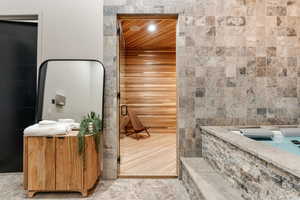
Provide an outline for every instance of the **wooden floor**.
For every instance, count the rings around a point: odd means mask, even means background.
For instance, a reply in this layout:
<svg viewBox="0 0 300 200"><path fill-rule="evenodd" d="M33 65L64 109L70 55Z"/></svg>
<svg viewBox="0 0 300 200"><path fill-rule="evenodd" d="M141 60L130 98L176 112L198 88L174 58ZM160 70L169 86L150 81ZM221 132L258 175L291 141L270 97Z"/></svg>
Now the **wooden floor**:
<svg viewBox="0 0 300 200"><path fill-rule="evenodd" d="M168 177L177 176L176 167L176 134L151 134L151 137L144 137L139 140L133 139L134 136L130 137L125 137L120 140L120 152L121 156L120 173L119 175L124 177L129 176L154 176Z"/></svg>

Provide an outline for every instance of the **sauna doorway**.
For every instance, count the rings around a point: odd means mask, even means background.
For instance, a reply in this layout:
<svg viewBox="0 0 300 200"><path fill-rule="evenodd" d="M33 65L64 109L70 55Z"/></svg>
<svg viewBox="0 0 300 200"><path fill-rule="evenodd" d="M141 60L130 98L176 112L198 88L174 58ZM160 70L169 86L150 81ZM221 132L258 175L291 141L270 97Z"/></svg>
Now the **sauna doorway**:
<svg viewBox="0 0 300 200"><path fill-rule="evenodd" d="M118 15L118 24L119 48L118 81L119 89L118 94L119 114L119 166L118 164L119 177L177 177L177 155L176 110L177 106L176 89L176 35L177 15Z"/></svg>

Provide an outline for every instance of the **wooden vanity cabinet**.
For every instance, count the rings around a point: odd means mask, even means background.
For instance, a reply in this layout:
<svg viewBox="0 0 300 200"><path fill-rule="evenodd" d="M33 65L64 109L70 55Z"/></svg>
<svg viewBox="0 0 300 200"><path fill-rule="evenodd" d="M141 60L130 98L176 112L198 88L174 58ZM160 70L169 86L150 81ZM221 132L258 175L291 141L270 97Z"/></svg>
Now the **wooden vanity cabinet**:
<svg viewBox="0 0 300 200"><path fill-rule="evenodd" d="M94 187L100 175L100 168L99 155L96 150L93 136L85 136L85 154L84 158L78 154L78 143L77 132L71 135L50 137L24 136L24 186L27 191L28 189L28 196L31 197L37 192L66 191L79 191L83 196L87 196L89 190Z"/></svg>

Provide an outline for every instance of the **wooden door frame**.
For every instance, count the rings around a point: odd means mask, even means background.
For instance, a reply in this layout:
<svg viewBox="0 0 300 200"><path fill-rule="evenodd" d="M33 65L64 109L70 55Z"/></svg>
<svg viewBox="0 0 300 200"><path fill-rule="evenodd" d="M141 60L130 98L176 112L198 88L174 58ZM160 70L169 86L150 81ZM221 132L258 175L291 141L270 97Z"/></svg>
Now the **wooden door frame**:
<svg viewBox="0 0 300 200"><path fill-rule="evenodd" d="M116 15L116 20L117 36L116 43L117 49L116 47L117 62L116 66L117 70L117 81L116 79L117 85L117 121L117 137L118 135L117 144L117 160L118 158L117 167L117 177L120 178L175 178L180 177L180 163L179 140L179 133L178 126L179 124L177 115L179 107L178 96L178 89L177 85L178 81L177 70L177 53L176 56L176 66L175 64L176 70L176 176L120 176L120 114L119 116L120 108L120 33L121 27L119 23L121 19L175 19L177 20L176 31L176 46L177 48L178 24L178 19L179 15L177 14L162 14L164 13L156 14L145 13L139 14L141 13L125 14L120 13Z"/></svg>

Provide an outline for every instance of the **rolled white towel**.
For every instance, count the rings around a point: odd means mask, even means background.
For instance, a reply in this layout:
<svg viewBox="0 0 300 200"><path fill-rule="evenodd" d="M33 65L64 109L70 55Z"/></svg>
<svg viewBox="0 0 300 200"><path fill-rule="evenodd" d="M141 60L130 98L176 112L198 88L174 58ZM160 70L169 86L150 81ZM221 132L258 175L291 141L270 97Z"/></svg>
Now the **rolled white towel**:
<svg viewBox="0 0 300 200"><path fill-rule="evenodd" d="M53 125L57 124L57 122L52 120L43 120L38 123L38 124L42 126L45 125Z"/></svg>
<svg viewBox="0 0 300 200"><path fill-rule="evenodd" d="M73 119L58 119L58 122L63 123L75 123L75 120Z"/></svg>
<svg viewBox="0 0 300 200"><path fill-rule="evenodd" d="M74 123L76 122L70 124L72 129L79 129L80 128L80 124L78 123Z"/></svg>
<svg viewBox="0 0 300 200"><path fill-rule="evenodd" d="M58 119L58 123L61 124L71 125L69 126L73 129L79 129L80 125L79 123L76 123L74 119Z"/></svg>
<svg viewBox="0 0 300 200"><path fill-rule="evenodd" d="M30 126L25 129L24 131L24 135L27 136L50 136L62 134L67 134L70 130L71 132L71 126L68 124L60 124L44 126L42 125L37 124Z"/></svg>
<svg viewBox="0 0 300 200"><path fill-rule="evenodd" d="M58 124L66 125L70 126L71 129L79 129L80 125L79 123L74 123L76 122L72 123L63 123L59 122Z"/></svg>

